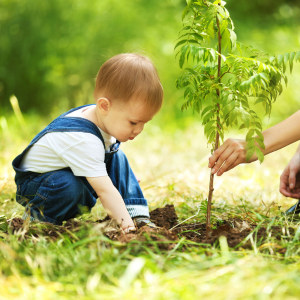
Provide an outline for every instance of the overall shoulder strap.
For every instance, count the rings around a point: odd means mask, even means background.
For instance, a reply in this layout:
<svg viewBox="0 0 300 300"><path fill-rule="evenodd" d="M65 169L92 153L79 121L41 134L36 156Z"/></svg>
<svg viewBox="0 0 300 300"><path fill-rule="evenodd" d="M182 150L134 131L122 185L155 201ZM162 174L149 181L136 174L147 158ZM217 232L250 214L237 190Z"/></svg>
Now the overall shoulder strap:
<svg viewBox="0 0 300 300"><path fill-rule="evenodd" d="M23 152L14 159L13 163L13 167L16 169L20 163L24 155L28 150L34 144L47 133L56 132L84 132L89 133L94 135L100 139L105 149L105 143L101 133L98 127L92 122L86 119L78 117L64 117L68 114L81 108L85 107L90 105L84 105L86 106L81 106L73 109L63 114L50 123L50 124L39 133L33 139Z"/></svg>

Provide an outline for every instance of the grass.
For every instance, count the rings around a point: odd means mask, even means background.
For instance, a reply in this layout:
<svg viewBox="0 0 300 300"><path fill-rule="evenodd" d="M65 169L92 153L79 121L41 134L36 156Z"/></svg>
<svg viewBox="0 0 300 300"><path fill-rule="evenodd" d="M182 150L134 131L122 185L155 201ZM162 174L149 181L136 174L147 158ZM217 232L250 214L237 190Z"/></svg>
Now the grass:
<svg viewBox="0 0 300 300"><path fill-rule="evenodd" d="M260 224L269 230L270 225L289 226L295 229L296 233L294 237L277 240L270 236L268 241L264 243L255 239L255 233L249 238L252 242L253 250L246 250L241 248L229 249L225 240L220 240L220 246L215 245L207 248L202 245L192 246L191 242L181 239L171 251L163 251L155 247L155 241L144 243L133 240L126 245L108 240L97 228L84 229L70 236L63 236L55 241L49 241L43 237L24 240L16 235L6 234L1 229L1 220L22 215L24 209L14 201L15 191L11 161L28 143L31 138L45 125L45 121L35 116L25 116L26 125L20 126L15 117L11 116L6 119L8 126L2 126L0 133L0 170L0 217L0 265L0 299L152 299L193 299L197 298L216 299L298 299L300 291L298 224L281 217L281 212L296 202L280 195L278 191L279 179L281 172L295 151L296 144L268 156L261 166L257 163L240 166L215 180L215 190L213 208L213 221L235 217L241 217L254 224ZM134 171L142 179L141 184L151 210L171 203L175 205L176 211L181 220L191 217L197 212L200 205L199 213L188 222L205 221L205 200L208 188L209 171L206 166L209 154L200 123L194 122L187 128L164 131L164 127L150 123L139 138L122 146L130 161ZM91 214L82 216L81 220L102 218L105 214L100 204L96 205ZM286 250L279 254L278 249Z"/></svg>

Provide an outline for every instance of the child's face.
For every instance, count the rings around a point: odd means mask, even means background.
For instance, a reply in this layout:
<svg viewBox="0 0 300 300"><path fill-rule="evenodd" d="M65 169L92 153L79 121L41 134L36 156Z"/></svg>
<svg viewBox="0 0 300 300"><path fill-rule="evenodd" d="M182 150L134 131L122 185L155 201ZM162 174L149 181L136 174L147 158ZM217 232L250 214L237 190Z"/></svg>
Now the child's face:
<svg viewBox="0 0 300 300"><path fill-rule="evenodd" d="M125 104L121 103L116 103L111 105L109 110L108 110L107 114L103 120L103 124L107 132L121 142L125 142L129 140L132 140L143 131L145 124L152 119L155 113L150 109L140 100L136 100L134 99Z"/></svg>

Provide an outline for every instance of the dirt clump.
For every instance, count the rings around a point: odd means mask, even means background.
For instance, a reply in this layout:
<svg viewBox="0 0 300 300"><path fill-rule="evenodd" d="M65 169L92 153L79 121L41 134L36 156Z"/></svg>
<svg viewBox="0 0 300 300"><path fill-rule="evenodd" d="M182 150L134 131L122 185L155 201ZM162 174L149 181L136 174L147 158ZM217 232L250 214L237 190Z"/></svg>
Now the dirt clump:
<svg viewBox="0 0 300 300"><path fill-rule="evenodd" d="M154 210L150 212L150 219L157 225L155 226L166 228L164 229L169 229L175 225L177 224L178 217L175 211L174 205L168 205L168 203L165 207L161 208L157 208Z"/></svg>

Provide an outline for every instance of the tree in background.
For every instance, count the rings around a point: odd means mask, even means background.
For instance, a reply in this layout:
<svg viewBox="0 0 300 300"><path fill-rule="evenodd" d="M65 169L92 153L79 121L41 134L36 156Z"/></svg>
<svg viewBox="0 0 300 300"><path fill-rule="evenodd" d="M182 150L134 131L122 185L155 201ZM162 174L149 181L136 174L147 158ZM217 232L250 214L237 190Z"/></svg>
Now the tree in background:
<svg viewBox="0 0 300 300"><path fill-rule="evenodd" d="M0 115L5 114L5 108L11 111L9 99L12 94L16 95L23 112L33 109L39 112L48 113L56 105L62 112L76 105L83 104L93 101L92 96L94 80L102 63L112 56L124 52L134 51L144 53L152 58L156 65L160 65L159 72L166 85L173 85L174 79L164 74L173 59L171 52L172 43L176 36L176 29L169 25L175 23L179 0L172 0L175 4L161 0L145 1L105 0L101 1L87 0L68 0L64 1L56 0L47 1L31 0L0 0L0 105ZM162 58L158 53L165 52Z"/></svg>
<svg viewBox="0 0 300 300"><path fill-rule="evenodd" d="M187 0L187 5L183 12L182 17L185 22L175 49L179 48L177 54L181 68L192 60L195 65L185 68L184 72L178 79L176 83L178 88L184 88L184 95L185 101L181 110L189 108L200 114L208 144L212 144L212 152L219 148L219 139L224 140L224 132L231 127L236 127L240 129L247 129L246 139L247 143L247 161L255 152L260 162L265 158L261 150L264 149L264 139L262 133L262 123L257 114L258 109L255 105L262 102L266 114L270 115L274 103L283 90L283 81L287 86L287 77L285 73L288 65L291 73L294 61L300 61L300 51L276 56L271 56L251 47L238 42L233 22L225 6L226 2L218 0L213 2L202 0ZM212 199L214 174L211 173L207 206L207 236L211 235L211 203Z"/></svg>
<svg viewBox="0 0 300 300"><path fill-rule="evenodd" d="M173 87L173 83L179 74L178 68L172 63L173 57L171 50L180 24L179 14L185 6L185 0L173 0L167 1L155 0L147 1L103 0L99 1L87 0L53 0L49 1L29 0L0 0L0 116L12 111L9 100L12 94L16 95L22 111L27 112L34 109L40 113L49 113L54 108L61 112L75 105L87 103L92 101L91 95L93 87L93 81L101 64L110 57L124 51L141 51L149 55L154 61L158 69L165 90L165 100L163 110L164 118L169 120L182 118L192 114L188 113L183 116L179 111L180 104L173 101L179 94ZM274 32L275 27L285 28L285 35L291 38L278 46L288 48L295 44L300 13L300 2L296 0L267 0L239 1L239 6L232 0L226 4L237 25L237 32L242 32L244 36L238 35L245 42L259 40L254 29L258 29L263 38L274 37L266 46L272 47L277 37ZM282 110L277 110L277 114L283 114ZM290 102L297 103L291 96Z"/></svg>

